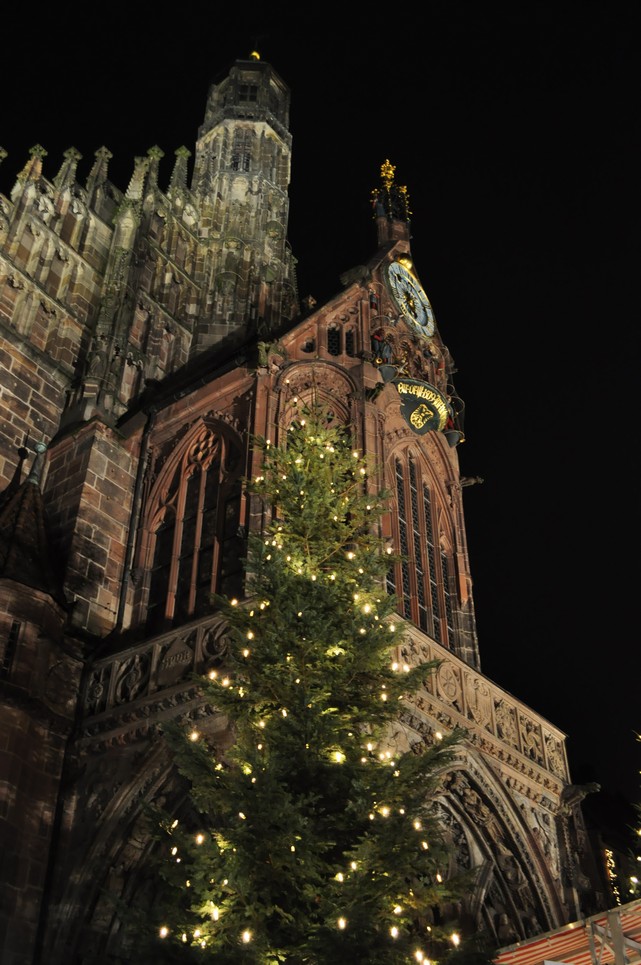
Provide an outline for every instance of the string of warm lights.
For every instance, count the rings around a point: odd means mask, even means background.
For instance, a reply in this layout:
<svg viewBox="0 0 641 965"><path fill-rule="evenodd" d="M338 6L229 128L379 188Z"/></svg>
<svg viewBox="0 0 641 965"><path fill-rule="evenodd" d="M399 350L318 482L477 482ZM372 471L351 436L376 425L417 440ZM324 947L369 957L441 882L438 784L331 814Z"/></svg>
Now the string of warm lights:
<svg viewBox="0 0 641 965"><path fill-rule="evenodd" d="M369 470L361 454L341 443L341 435L304 415L290 427L286 448L263 443L263 464L247 488L276 510L261 536L251 540L251 599L217 600L229 624L231 641L224 667L211 668L203 686L212 703L234 723L235 741L225 753L218 752L193 723L175 744L198 811L208 820L196 831L174 821L164 824L170 878L178 893L174 915L159 926L159 938L214 951L238 945L255 946L261 963L287 956L278 942L318 941L346 956L365 942L388 942L410 961L429 963L443 939L456 948L460 934L424 920L424 910L438 904L444 886L446 866L428 793L432 772L455 742L455 734L416 753L395 748L390 729L397 717L397 707L423 682L429 667L411 666L400 658L403 627L394 619L395 605L383 588L392 550L374 531L382 503L368 491Z"/></svg>

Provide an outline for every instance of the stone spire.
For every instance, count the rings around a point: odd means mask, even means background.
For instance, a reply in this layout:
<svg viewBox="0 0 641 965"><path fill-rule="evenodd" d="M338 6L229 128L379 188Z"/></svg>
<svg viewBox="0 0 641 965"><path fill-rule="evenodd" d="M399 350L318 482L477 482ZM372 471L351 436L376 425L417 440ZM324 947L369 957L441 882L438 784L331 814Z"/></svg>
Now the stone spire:
<svg viewBox="0 0 641 965"><path fill-rule="evenodd" d="M158 188L158 180L160 160L164 157L164 153L160 147L156 145L148 150L147 155L149 159L149 165L147 179L147 188L153 190Z"/></svg>
<svg viewBox="0 0 641 965"><path fill-rule="evenodd" d="M182 146L175 151L176 159L170 182L168 194L173 194L187 190L187 177L188 175L187 162L192 153L184 146Z"/></svg>
<svg viewBox="0 0 641 965"><path fill-rule="evenodd" d="M95 153L95 161L88 177L86 186L89 197L93 196L95 190L103 185L108 179L108 164L113 155L107 148L103 146Z"/></svg>
<svg viewBox="0 0 641 965"><path fill-rule="evenodd" d="M144 193L145 178L150 166L151 161L149 157L136 157L134 160L134 169L126 193L126 199L129 201L141 201Z"/></svg>
<svg viewBox="0 0 641 965"><path fill-rule="evenodd" d="M48 152L42 146L38 144L29 149L29 159L21 171L18 173L16 182L11 193L12 200L16 200L17 197L21 195L25 186L30 182L38 182L42 176L42 163Z"/></svg>
<svg viewBox="0 0 641 965"><path fill-rule="evenodd" d="M64 160L59 172L54 179L53 183L59 191L63 191L64 189L73 185L76 179L76 174L78 163L83 157L78 150L72 147L64 152L63 156Z"/></svg>

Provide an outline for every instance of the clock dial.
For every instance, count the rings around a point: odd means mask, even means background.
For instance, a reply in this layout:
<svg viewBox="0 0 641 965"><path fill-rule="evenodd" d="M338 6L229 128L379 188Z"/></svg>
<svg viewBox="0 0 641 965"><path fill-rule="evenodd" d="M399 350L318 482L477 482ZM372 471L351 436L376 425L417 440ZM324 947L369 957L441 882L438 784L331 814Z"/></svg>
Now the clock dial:
<svg viewBox="0 0 641 965"><path fill-rule="evenodd" d="M424 291L418 281L401 262L395 261L388 266L388 283L394 301L402 315L416 333L428 337L433 336L435 329L435 320L430 303Z"/></svg>

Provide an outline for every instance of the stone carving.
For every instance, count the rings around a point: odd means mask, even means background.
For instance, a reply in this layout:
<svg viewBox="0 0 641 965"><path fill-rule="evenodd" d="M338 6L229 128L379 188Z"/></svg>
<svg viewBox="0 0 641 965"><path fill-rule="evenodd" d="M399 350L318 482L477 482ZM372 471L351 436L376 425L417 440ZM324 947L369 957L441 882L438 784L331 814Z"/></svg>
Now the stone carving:
<svg viewBox="0 0 641 965"><path fill-rule="evenodd" d="M559 862L560 858L558 843L553 832L552 821L550 814L532 806L529 810L528 822L534 837L554 876L558 876L560 868Z"/></svg>
<svg viewBox="0 0 641 965"><path fill-rule="evenodd" d="M490 688L483 679L471 674L464 674L467 714L480 726L491 730L492 719L491 715L492 707L492 697Z"/></svg>
<svg viewBox="0 0 641 965"><path fill-rule="evenodd" d="M436 673L436 677L438 693L446 702L454 705L459 711L462 710L462 693L460 677L451 662L445 661L438 669Z"/></svg>
<svg viewBox="0 0 641 965"><path fill-rule="evenodd" d="M560 777L564 777L566 772L563 750L562 744L549 733L545 733L545 749L547 758L548 766L553 773Z"/></svg>
<svg viewBox="0 0 641 965"><path fill-rule="evenodd" d="M107 692L106 682L108 679L108 670L104 666L93 672L90 677L85 699L84 709L86 714L93 715L101 713L105 708Z"/></svg>
<svg viewBox="0 0 641 965"><path fill-rule="evenodd" d="M228 651L229 645L229 639L227 635L227 627L221 622L216 626L208 627L205 632L202 644L202 650L203 656L208 667L217 666L223 661Z"/></svg>
<svg viewBox="0 0 641 965"><path fill-rule="evenodd" d="M159 662L156 681L160 689L173 685L185 676L192 668L194 655L188 641L180 638L173 641L164 653Z"/></svg>
<svg viewBox="0 0 641 965"><path fill-rule="evenodd" d="M523 753L537 763L542 765L544 761L543 756L543 749L540 728L532 720L521 714L519 718L520 731Z"/></svg>
<svg viewBox="0 0 641 965"><path fill-rule="evenodd" d="M509 706L505 700L501 699L495 702L495 716L497 728L497 733L499 737L514 747L518 747L518 733L516 721L516 712L514 707Z"/></svg>
<svg viewBox="0 0 641 965"><path fill-rule="evenodd" d="M449 870L450 875L454 875L471 870L472 865L472 858L469 845L465 831L462 825L449 808L439 805L438 810L439 823L445 830L445 835L451 844L451 862Z"/></svg>
<svg viewBox="0 0 641 965"><path fill-rule="evenodd" d="M149 655L137 653L122 664L117 677L115 689L114 702L118 704L131 702L141 695L145 689L149 679Z"/></svg>

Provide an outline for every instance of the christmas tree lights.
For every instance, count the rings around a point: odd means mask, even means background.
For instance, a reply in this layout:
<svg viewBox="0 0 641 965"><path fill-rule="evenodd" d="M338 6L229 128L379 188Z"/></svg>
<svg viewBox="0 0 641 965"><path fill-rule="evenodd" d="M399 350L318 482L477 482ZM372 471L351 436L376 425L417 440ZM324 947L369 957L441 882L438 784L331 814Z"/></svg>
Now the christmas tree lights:
<svg viewBox="0 0 641 965"><path fill-rule="evenodd" d="M399 657L404 630L396 617L396 602L385 592L385 577L395 558L377 526L386 507L387 493L374 491L371 469L343 429L332 427L324 412L313 408L290 426L284 447L256 439L262 458L261 470L246 486L251 499L260 501L267 522L262 532L249 536L246 600L212 600L228 621L230 646L224 667L205 675L200 684L211 705L227 715L234 738L229 750L215 749L193 724L166 728L177 766L186 779L199 827L185 826L158 811L155 824L162 849L161 873L169 888L154 954L157 962L192 960L228 963L375 963L426 962L459 942L454 924L438 929L439 906L457 895L457 886L447 879L448 858L440 830L436 800L440 781L462 735L452 731L403 751L393 741L400 705L420 689L436 665L410 666Z"/></svg>

